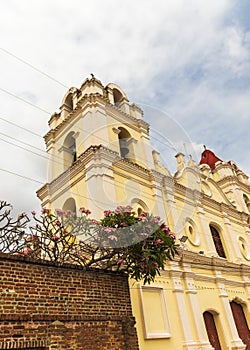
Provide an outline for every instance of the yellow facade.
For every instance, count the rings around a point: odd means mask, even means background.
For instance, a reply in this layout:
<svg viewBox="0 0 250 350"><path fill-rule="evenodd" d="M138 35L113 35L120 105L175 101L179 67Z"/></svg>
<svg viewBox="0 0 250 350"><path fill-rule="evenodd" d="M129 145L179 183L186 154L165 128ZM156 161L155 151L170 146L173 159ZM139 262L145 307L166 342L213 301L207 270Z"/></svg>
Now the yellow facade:
<svg viewBox="0 0 250 350"><path fill-rule="evenodd" d="M250 187L247 176L240 170L234 162L217 162L214 171L207 164L199 165L190 159L187 163L181 153L176 155L177 171L173 176L162 164L158 153L150 147L149 126L143 119L143 113L139 106L130 103L126 95L116 84L108 84L105 88L101 82L93 77L84 81L80 89L72 88L66 93L59 113L55 113L49 121L50 129L45 138L49 160L48 169L48 183L37 191L43 206L73 210L83 206L89 208L97 219L101 217L104 209L113 209L118 205L131 205L137 211L143 210L151 212L166 220L172 231L176 233L180 244L180 255L172 262L166 262L166 268L152 285L147 286L131 281L131 298L141 350L204 349L245 349L247 342L250 348L249 324L250 296Z"/></svg>

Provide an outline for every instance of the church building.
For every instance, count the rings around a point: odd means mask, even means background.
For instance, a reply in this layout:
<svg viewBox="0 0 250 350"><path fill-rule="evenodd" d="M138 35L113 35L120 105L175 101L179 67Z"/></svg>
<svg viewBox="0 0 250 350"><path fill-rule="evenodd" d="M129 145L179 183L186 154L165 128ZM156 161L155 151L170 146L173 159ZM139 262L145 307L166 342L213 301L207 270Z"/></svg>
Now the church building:
<svg viewBox="0 0 250 350"><path fill-rule="evenodd" d="M136 319L136 326L140 350L237 350L250 349L250 186L247 175L240 169L234 161L224 161L217 157L211 150L205 149L198 164L181 153L176 154L177 168L174 175L161 162L159 153L152 149L150 142L149 125L143 118L143 112L139 105L131 103L123 90L115 84L111 83L105 86L93 76L84 81L81 87L69 89L63 99L59 112L53 114L49 121L50 130L45 136L46 147L48 156L48 182L36 192L43 206L53 210L59 208L77 213L80 207L90 208L94 219L102 218L104 209L114 209L119 205L131 205L138 214L144 211L159 215L176 235L180 253L173 261L166 261L166 267L152 284L148 285L130 280L130 291L133 313Z"/></svg>

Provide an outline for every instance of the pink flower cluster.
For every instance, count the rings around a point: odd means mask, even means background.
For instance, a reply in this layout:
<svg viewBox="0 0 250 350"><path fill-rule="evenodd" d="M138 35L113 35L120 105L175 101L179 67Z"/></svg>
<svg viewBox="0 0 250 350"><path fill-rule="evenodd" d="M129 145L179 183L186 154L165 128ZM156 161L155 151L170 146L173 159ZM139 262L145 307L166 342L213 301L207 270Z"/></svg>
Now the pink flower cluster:
<svg viewBox="0 0 250 350"><path fill-rule="evenodd" d="M83 207L82 206L79 210L80 212L87 215L91 214L91 211L90 210Z"/></svg>
<svg viewBox="0 0 250 350"><path fill-rule="evenodd" d="M176 239L176 235L172 232L169 232L168 236L173 239L175 240Z"/></svg>
<svg viewBox="0 0 250 350"><path fill-rule="evenodd" d="M105 210L104 212L104 216L107 217L113 214L118 215L116 216L121 216L123 213L130 214L132 213L132 207L129 205L125 206L117 206L117 208L113 211L109 210Z"/></svg>
<svg viewBox="0 0 250 350"><path fill-rule="evenodd" d="M115 209L114 213L119 216L121 216L123 213L130 214L132 213L132 207L129 205L125 206L119 206Z"/></svg>
<svg viewBox="0 0 250 350"><path fill-rule="evenodd" d="M164 243L161 239L157 239L155 242L156 244L160 244Z"/></svg>
<svg viewBox="0 0 250 350"><path fill-rule="evenodd" d="M110 210L104 210L104 216L107 217L111 215L112 213L112 211Z"/></svg>
<svg viewBox="0 0 250 350"><path fill-rule="evenodd" d="M146 222L148 222L148 218L146 217L139 217L138 220L145 223Z"/></svg>
<svg viewBox="0 0 250 350"><path fill-rule="evenodd" d="M66 215L66 211L60 209L56 209L55 211L57 215L57 216L61 217Z"/></svg>
<svg viewBox="0 0 250 350"><path fill-rule="evenodd" d="M67 217L71 216L75 216L76 214L73 212L69 210L67 211L60 209L55 209L55 212L57 216L61 217L65 216Z"/></svg>
<svg viewBox="0 0 250 350"><path fill-rule="evenodd" d="M116 241L117 243L118 239L115 235L111 235L107 237L109 238L109 239L113 241Z"/></svg>
<svg viewBox="0 0 250 350"><path fill-rule="evenodd" d="M146 212L144 210L138 218L138 220L144 222L148 222L148 220L149 214Z"/></svg>
<svg viewBox="0 0 250 350"><path fill-rule="evenodd" d="M151 222L155 224L159 224L161 220L162 219L158 216L155 216L151 218Z"/></svg>
<svg viewBox="0 0 250 350"><path fill-rule="evenodd" d="M166 232L167 236L170 232L170 230L168 226L164 223L162 224L161 225L161 230L165 232Z"/></svg>
<svg viewBox="0 0 250 350"><path fill-rule="evenodd" d="M25 255L26 255L32 252L33 250L30 248L28 248L24 250L23 253Z"/></svg>
<svg viewBox="0 0 250 350"><path fill-rule="evenodd" d="M105 233L111 233L116 231L116 228L110 227L104 227L103 230Z"/></svg>

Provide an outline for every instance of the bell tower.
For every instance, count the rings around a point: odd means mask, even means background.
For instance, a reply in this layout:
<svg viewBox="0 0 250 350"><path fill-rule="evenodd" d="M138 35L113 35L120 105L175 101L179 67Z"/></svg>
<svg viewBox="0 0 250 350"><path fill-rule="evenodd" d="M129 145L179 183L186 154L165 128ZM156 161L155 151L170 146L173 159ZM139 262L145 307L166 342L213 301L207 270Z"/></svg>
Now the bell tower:
<svg viewBox="0 0 250 350"><path fill-rule="evenodd" d="M143 119L143 112L137 104L130 104L128 98L122 89L113 82L105 86L93 76L84 80L80 88L73 87L68 90L63 99L59 112L54 113L49 120L50 131L44 136L48 158L47 183L36 192L43 205L52 209L60 208L70 210L84 206L90 208L98 217L105 208L113 208L122 203L127 204L135 199L132 194L134 188L137 198L141 197L136 184L142 174L138 174L139 169L146 174L147 182L150 177L149 172L154 166L149 134L149 126Z"/></svg>

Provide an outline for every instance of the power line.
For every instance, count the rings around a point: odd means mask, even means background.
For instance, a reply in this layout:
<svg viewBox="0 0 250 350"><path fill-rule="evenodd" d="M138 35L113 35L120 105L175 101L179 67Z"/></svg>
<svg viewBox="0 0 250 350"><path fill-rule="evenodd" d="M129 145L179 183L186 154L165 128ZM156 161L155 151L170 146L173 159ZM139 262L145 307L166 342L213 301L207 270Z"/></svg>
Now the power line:
<svg viewBox="0 0 250 350"><path fill-rule="evenodd" d="M19 125L4 118L0 117L1 120L24 130L31 133L40 138L42 138L42 136L36 133L35 133L31 130L23 127ZM92 131L85 128L86 129L80 128L75 126L75 129L79 130L82 132L87 132L91 133ZM97 135L94 136L101 141L104 141L104 146L107 146L107 140ZM19 142L23 143L23 142L16 139L9 135L5 134L5 136L9 137L18 141ZM145 158L140 157L139 158L137 154L137 159L143 161L144 163L145 159ZM53 158L55 157L59 159L62 159L58 156L54 155L52 156ZM34 146L30 145L28 146L32 147L37 148ZM63 144L61 144L57 143L61 146L63 146ZM44 152L41 148L40 151ZM164 145L163 142L162 144ZM153 162L152 165L153 167Z"/></svg>
<svg viewBox="0 0 250 350"><path fill-rule="evenodd" d="M40 138L41 138L43 137L39 134L38 134L31 130L21 126L2 117L0 117L0 121L1 120L12 125L28 132Z"/></svg>
<svg viewBox="0 0 250 350"><path fill-rule="evenodd" d="M18 96L11 92L5 89L1 88L0 89L1 91L9 95L22 101L23 102L32 106L35 108L36 108L45 113L51 115L51 113L44 109L30 102L19 96Z"/></svg>
<svg viewBox="0 0 250 350"><path fill-rule="evenodd" d="M0 136L1 135L3 136L14 140L25 145L40 151L47 154L46 151L45 151L40 148L33 145L29 143L27 143L23 141L16 139L18 138L13 137L8 134L0 132Z"/></svg>
<svg viewBox="0 0 250 350"><path fill-rule="evenodd" d="M5 140L1 138L0 137L0 141L4 142L17 147L29 152L40 157L47 159L47 157L32 151L33 150L30 150L26 148L19 145L17 145L9 141Z"/></svg>
<svg viewBox="0 0 250 350"><path fill-rule="evenodd" d="M19 57L15 55L9 51L3 48L0 48L1 51L13 57L29 67L33 69L46 77L62 86L68 89L70 88L56 79L54 78L50 75L39 69L30 63Z"/></svg>
<svg viewBox="0 0 250 350"><path fill-rule="evenodd" d="M21 126L9 121L5 119L0 117L0 119L26 131L30 132L40 138L43 138L38 134L37 134L30 130L22 127ZM3 141L12 145L20 148L25 150L26 151L33 153L33 154L44 158L47 159L47 157L42 155L38 154L37 153L15 144L5 140L1 139ZM117 186L121 187L120 188L124 189L124 186L127 186L127 188L130 188L134 190L134 187L127 184L127 185L122 182L117 180ZM18 142L24 143L30 147L34 147L34 148L39 150L44 153L46 153L46 152L32 145L25 143L10 136L5 134L5 136L9 137L16 140ZM64 164L59 156L53 155L52 158L56 158L55 157L59 159L59 161L51 160L49 161L56 163L63 165L65 165ZM147 192L141 189L140 192L141 193L145 193L144 197L149 198L147 199L151 200L151 197L149 197ZM102 138L98 136L96 136L98 139L106 141ZM118 184L119 183L123 186L119 186ZM78 128L78 129L82 131L82 129ZM68 162L69 164L71 163L69 162Z"/></svg>
<svg viewBox="0 0 250 350"><path fill-rule="evenodd" d="M62 86L68 89L70 88L64 84L50 75L41 70L25 60L14 54L6 49L2 48L0 48L1 51L13 57L21 62L26 65L43 75ZM16 97L29 104L49 114L51 114L49 112L38 106L32 104L26 100L23 99L7 91L8 90L0 89L3 91L9 94L14 97ZM167 140L168 144L170 144L166 146L173 149L176 151L177 151L175 147L171 144L169 140ZM151 138L154 139L159 142L159 139L151 135ZM165 146L162 142L159 143L163 144Z"/></svg>
<svg viewBox="0 0 250 350"><path fill-rule="evenodd" d="M0 121L1 120L7 123L8 123L34 135L40 137L38 138L42 138L42 136L36 133L31 130L21 126L2 117L0 117ZM92 131L85 128L85 129L74 126L74 129L78 130L82 132L87 132L91 133ZM104 146L107 146L107 140L97 135L95 135L96 138L101 141L104 141ZM141 157L138 157L138 155L137 154L137 159L143 161L144 163L145 159L146 158ZM22 142L11 136L6 134L5 136L9 137L18 141L18 142ZM55 157L59 159L60 159L60 157L55 155L51 156L54 158ZM159 142L164 146L166 146L163 142ZM32 147L37 148L34 146L30 145L28 146ZM63 146L63 144L61 144L57 143L61 146ZM44 150L40 149L40 151L44 152ZM155 138L153 137L151 136L151 138ZM152 164L153 166L153 163Z"/></svg>
<svg viewBox="0 0 250 350"><path fill-rule="evenodd" d="M47 160L47 156L42 155L32 151L26 148L11 142L0 138L0 141L4 142L19 148L31 153L38 156L43 158ZM122 182L118 180L116 180L116 186L124 190L124 187L127 187L128 189L132 189L136 194L138 186L136 189L132 186ZM144 193L144 198L146 198L150 200L152 199L145 190L139 189L140 193ZM52 160L53 163L57 163L58 164L63 165L63 163ZM106 180L103 180L103 182L105 182L110 183ZM21 142L23 141L19 141L17 142ZM76 193L73 194L77 195ZM104 202L101 203L105 204ZM87 198L90 199L92 198ZM26 144L25 142L24 144Z"/></svg>
<svg viewBox="0 0 250 350"><path fill-rule="evenodd" d="M67 88L69 88L68 87L52 77L25 61L4 49L0 48L3 51L14 57L23 63L27 65L45 76L50 79ZM11 96L20 100L23 102L28 104L35 108L36 108L48 114L52 114L51 113L44 109L28 101L23 98L12 93L2 88L0 88L0 90L10 95ZM29 177L24 176L14 172L9 171L5 169L0 169L0 170L23 178L32 181L42 184L42 182L36 180ZM32 151L5 140L4 139L0 139L1 141L6 142L10 144L15 146L32 153L35 155L42 157L46 159L47 157L44 156ZM29 132L37 136L41 137L41 136L28 129L22 127L16 124L6 120L4 118L0 118L0 119L5 121L20 128ZM8 135L2 133L0 133L6 137L9 137L16 140L18 142L20 142L43 152L46 153L46 152L37 147L34 146L21 141L14 138ZM165 145L163 142L156 138L152 136L150 137L156 140L161 144ZM83 129L75 126L75 128L81 131L83 131ZM106 140L100 137L96 136L98 139L103 140L106 142ZM124 187L124 183L117 181L115 181L123 185L123 189ZM90 199L89 197L80 195L85 198ZM103 204L108 204L103 202L99 201L97 201ZM167 147L174 148L168 145L167 145ZM74 193L74 194L79 196L79 194ZM85 129L85 131L91 131L86 129ZM51 160L55 163L57 161ZM58 157L54 155L53 157ZM132 188L131 186L128 187ZM150 198L151 200L151 197L147 197ZM140 191L143 192L145 191Z"/></svg>
<svg viewBox="0 0 250 350"><path fill-rule="evenodd" d="M51 115L52 114L43 108L30 102L23 98L5 89L1 88L0 89L0 90L9 95L22 101L23 102L28 104L35 108L36 108L47 114ZM2 51L14 57L23 63L26 64L32 68L43 74L54 81L67 88L69 88L68 87L55 79L47 74L41 71L37 68L5 49L1 48L0 48ZM166 146L172 148L173 150L173 146L164 144L163 142L151 135L151 138L154 139L161 144L166 147ZM18 125L12 122L10 122L3 118L0 118L6 122L8 122L11 124L19 127ZM108 141L104 139L99 136L96 135L97 138L106 142ZM36 136L37 134L25 128L21 128L32 133ZM75 129L80 130L82 133L83 129L76 126L75 125ZM144 159L142 158L136 158L140 159L144 161ZM84 131L91 131L85 129ZM169 143L169 140L166 141Z"/></svg>
<svg viewBox="0 0 250 350"><path fill-rule="evenodd" d="M43 158L47 160L47 156L42 155L32 151L26 148L9 141L0 138L0 141L4 142L19 148L31 153L35 155ZM124 183L118 180L116 180L116 186L121 188L124 189L124 186L130 189L131 189L137 193L136 189L132 186ZM26 145L31 146L31 145L22 141L16 139L10 136L0 132L0 134L2 134L8 137ZM140 193L144 193L144 198L146 198L150 200L152 199L148 194L147 192L141 189L140 188ZM63 164L62 162L58 162L54 160L52 160L53 163L57 163L61 165ZM33 147L38 150L42 151L42 150L36 147L32 146ZM97 201L103 204L109 204L107 203ZM82 196L88 199L92 199L85 196ZM107 180L103 180L103 181L108 183L108 181ZM75 193L73 193L76 195L79 195ZM35 181L37 180L32 179Z"/></svg>
<svg viewBox="0 0 250 350"><path fill-rule="evenodd" d="M31 153L37 156L44 158L44 159L48 160L47 154L46 152L41 150L41 149L24 142L11 137L11 136L6 135L6 136L15 140L18 142L22 143L29 146L39 150L45 153L47 155L42 155L31 150L21 146L14 143L1 138L0 137L0 141L7 143L14 146ZM54 160L51 162L56 163L61 165L65 164L64 163ZM0 132L0 134L4 134L2 133ZM70 162L66 162L69 163L70 165Z"/></svg>
<svg viewBox="0 0 250 350"><path fill-rule="evenodd" d="M23 178L27 180L41 184L44 184L41 181L34 179L33 178L22 175L15 172L13 172L9 170L1 168L0 167L0 171L2 171L13 175L16 176Z"/></svg>
<svg viewBox="0 0 250 350"><path fill-rule="evenodd" d="M44 184L38 180L22 175L16 173L2 168L0 168L0 172L1 171L20 177L40 184ZM229 269L233 270L238 271L240 267L235 266L231 266L227 265L226 268ZM201 267L201 263L199 262L192 261L188 263L191 265L197 266ZM73 192L72 193L72 194L77 195L86 199L92 199L86 196L77 194ZM218 267L225 268L225 264L217 264L214 266ZM202 262L202 267L203 266L212 266L212 265L208 263ZM106 205L110 203L108 203L98 200L95 201ZM225 262L231 262L226 259ZM159 278L161 277L160 275Z"/></svg>
<svg viewBox="0 0 250 350"><path fill-rule="evenodd" d="M37 71L45 76L50 79L56 82L62 86L67 88L68 89L70 88L48 74L42 71L33 65L24 60L16 55L15 55L9 51L3 48L0 48L0 50L9 55L15 58L24 64ZM51 113L44 109L20 97L2 88L0 88L2 91L32 106L50 115ZM170 148L175 149L173 150L177 151L170 143L168 139L167 141L168 143L167 147ZM159 139L151 135L151 138L157 140L155 141L159 142ZM161 142L159 143L165 146L167 146L162 142ZM78 129L82 131L82 129L75 127Z"/></svg>
<svg viewBox="0 0 250 350"><path fill-rule="evenodd" d="M37 153L15 144L5 140L1 139L3 141L12 145L20 148L26 151L33 153L33 154L41 157L47 159L47 157L42 155L38 154ZM133 191L135 190L133 186L127 184L127 185L122 182L117 180L117 186L118 186L123 189L124 189L124 186L127 186L128 189L132 189ZM46 154L46 152L32 145L25 143L24 142L5 134L5 136L9 137L17 141L18 142L23 143L29 146L29 147L33 147L36 149L37 149ZM64 165L64 164L59 156L53 155L52 158L56 158L55 157L59 159L59 161L58 161L51 159L50 161L53 163ZM25 130L34 134L40 138L41 138L41 136L35 133L34 133L28 129L22 127L14 123L10 122L11 124L16 126L17 127ZM144 197L150 200L151 200L151 198L148 194L147 192L142 189L140 189L140 193L144 193ZM98 139L106 141L106 140L96 135L96 136ZM4 120L4 121L9 123L9 121L5 119L0 117L0 119ZM79 128L78 129L82 131L84 129ZM120 187L118 184L119 182L121 185ZM68 162L69 166L71 162Z"/></svg>
<svg viewBox="0 0 250 350"><path fill-rule="evenodd" d="M16 141L20 143L35 149L45 154L45 156L38 154L28 149L11 142L0 138L1 141L8 143L14 146L32 153L35 155L37 155L46 159L47 161L48 159L48 153L40 148L33 145L20 140L7 134L0 132L0 135L2 135L6 137ZM59 159L59 161L53 160L49 160L52 161L54 163L61 164L59 165L64 165L64 162L63 162L61 157L54 155L53 154L53 158L55 158ZM67 162L70 167L71 164L70 160L69 162L68 160Z"/></svg>
<svg viewBox="0 0 250 350"><path fill-rule="evenodd" d="M23 178L27 180L35 182L43 185L44 184L40 181L33 178L22 175L12 171L6 169L0 168L1 171ZM93 198L76 193L72 191L72 192L70 191L71 194L78 197L84 198L88 200L93 200ZM96 199L95 198L95 202L97 202L106 206L110 205L110 203L106 202ZM200 263L197 263L193 261L192 264L195 265L195 264L200 266ZM204 263L203 264L203 265L210 266L210 264ZM225 267L225 265L217 265L215 266ZM228 268L230 268L234 269L234 267L228 266ZM229 241L228 239L225 241ZM151 200L151 197L147 197L150 198Z"/></svg>

